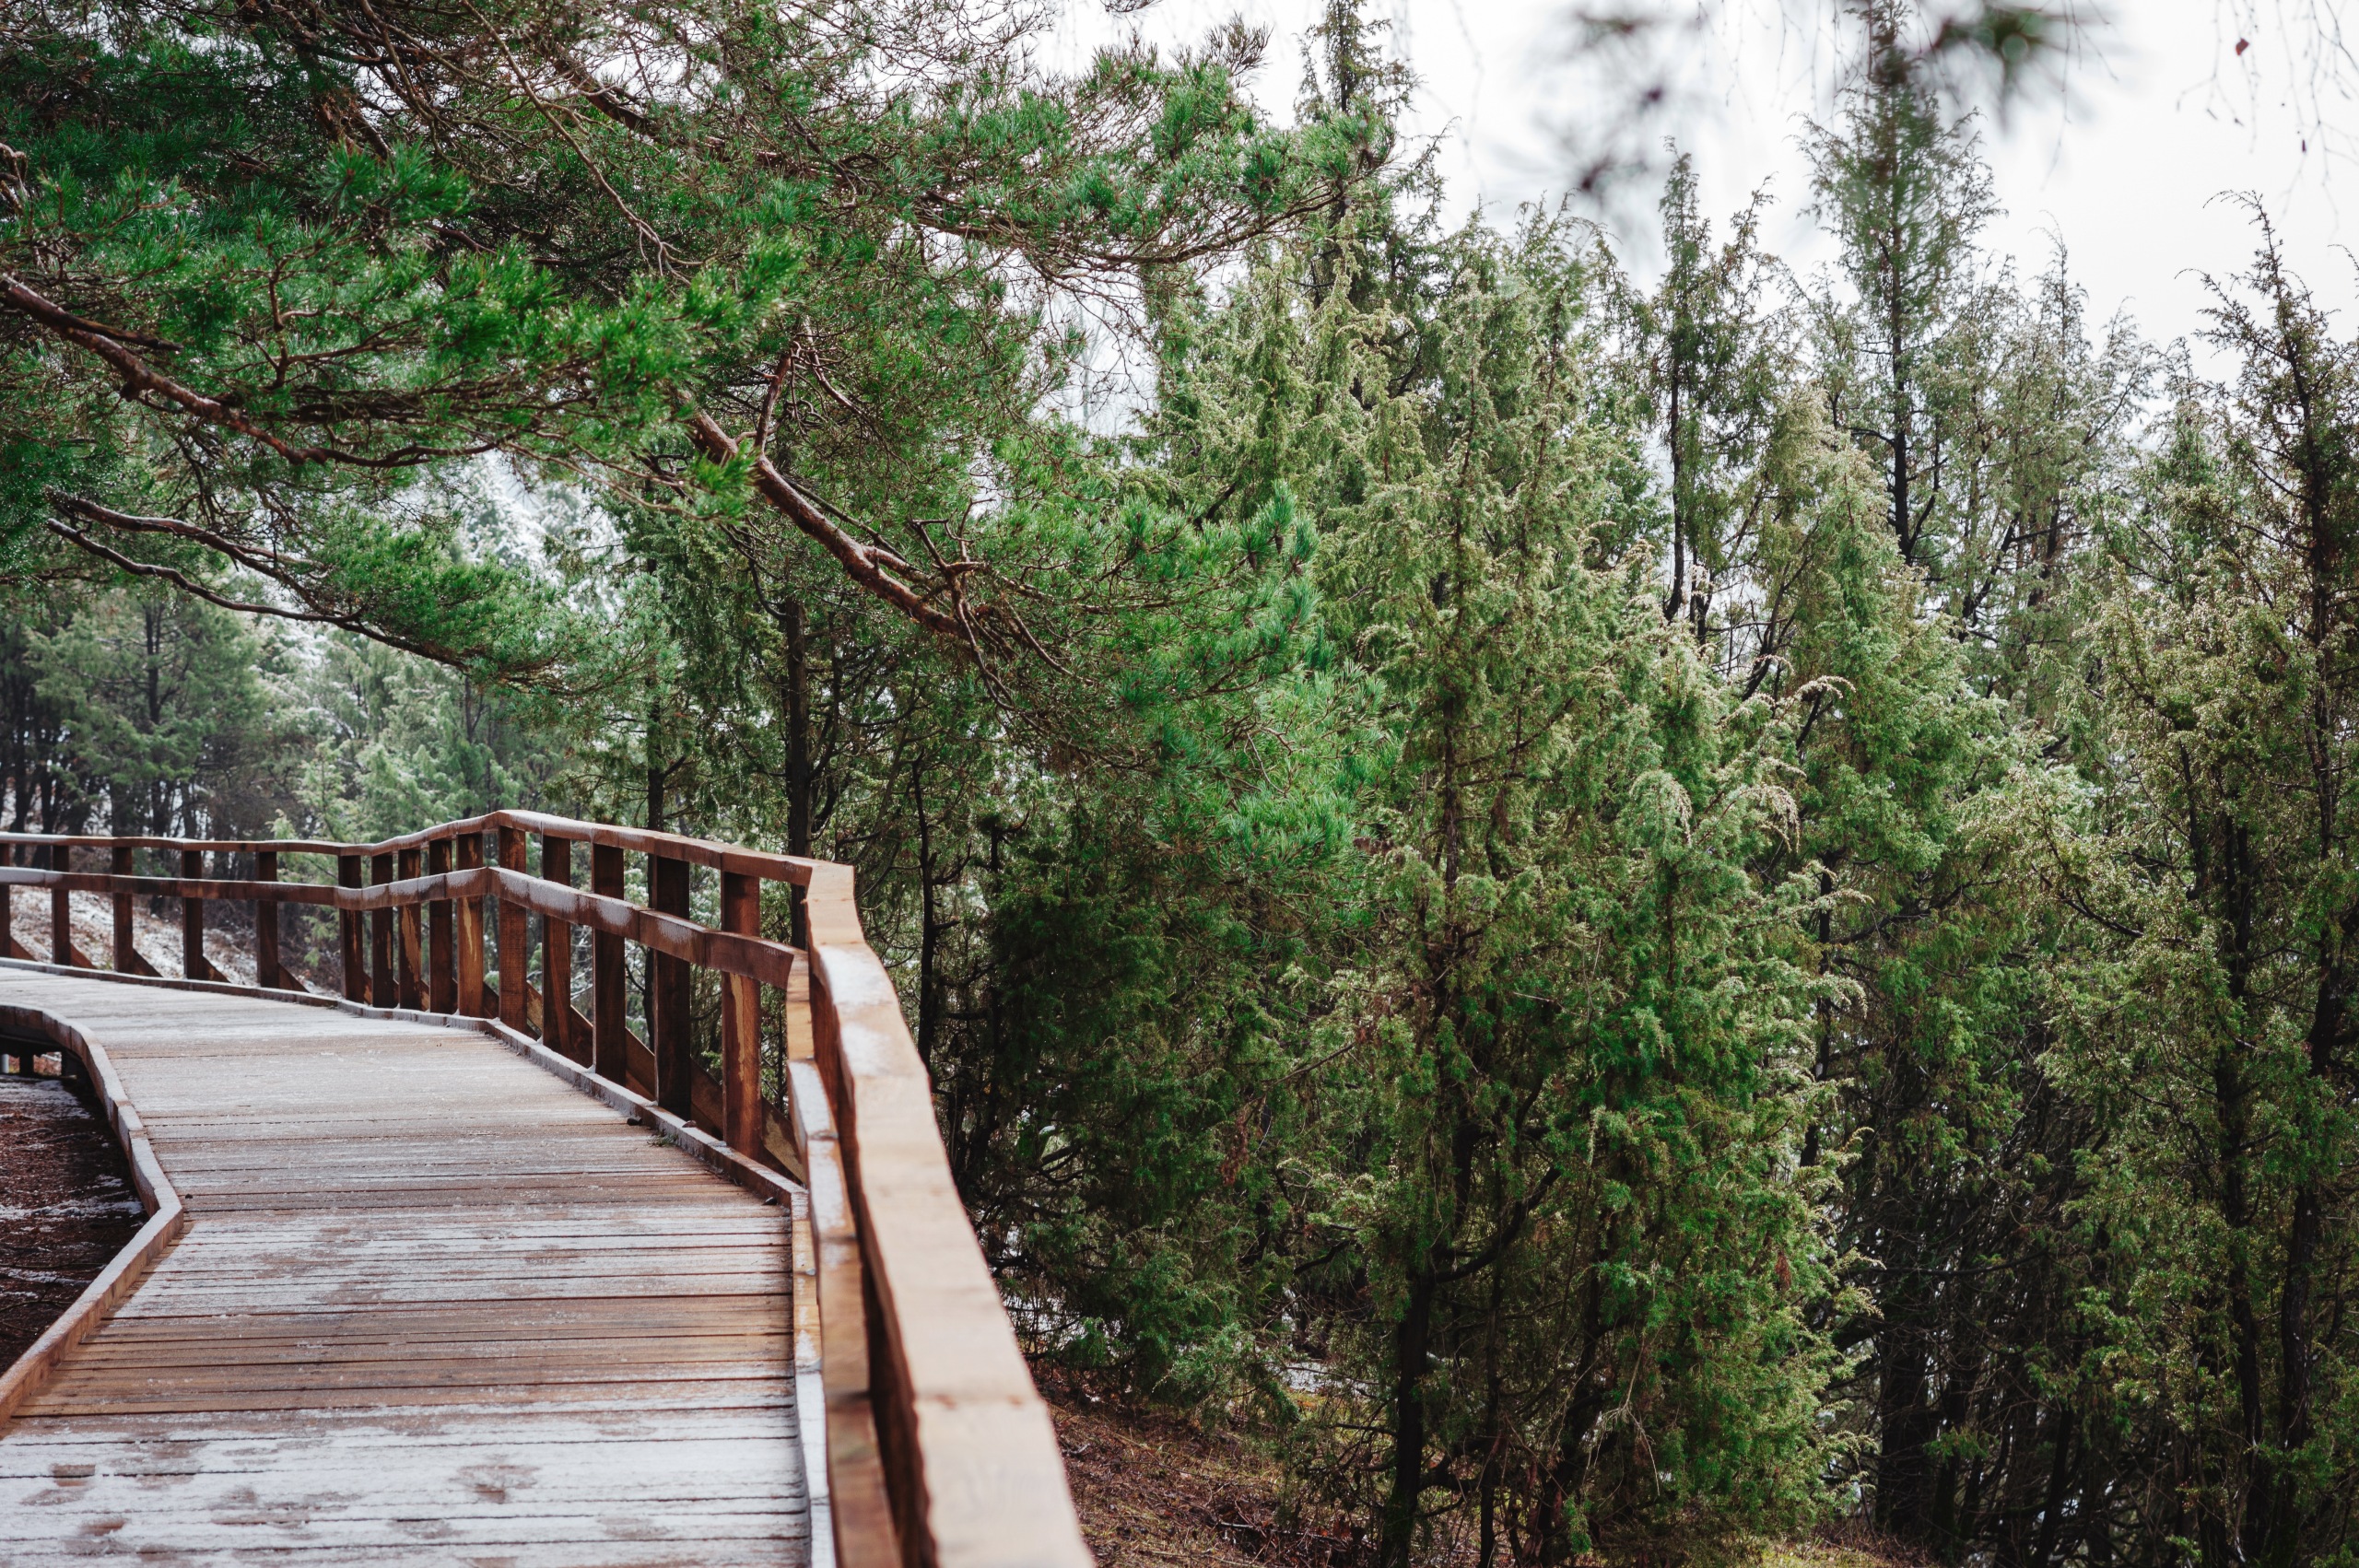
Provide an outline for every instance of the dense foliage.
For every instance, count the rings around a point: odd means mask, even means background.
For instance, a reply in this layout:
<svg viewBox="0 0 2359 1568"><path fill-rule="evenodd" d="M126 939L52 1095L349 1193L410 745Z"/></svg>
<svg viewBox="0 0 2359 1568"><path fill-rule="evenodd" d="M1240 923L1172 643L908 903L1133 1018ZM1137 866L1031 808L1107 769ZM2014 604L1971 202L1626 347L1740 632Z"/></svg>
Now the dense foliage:
<svg viewBox="0 0 2359 1568"><path fill-rule="evenodd" d="M1812 206L1840 262L1800 279L1760 249L1757 203L1716 230L1683 159L1663 193L1661 275L1642 287L1602 233L1552 212L1444 230L1426 169L1392 138L1405 79L1349 4L1331 7L1292 126L1264 124L1234 86L1260 46L1241 29L1181 59L1125 46L1066 78L1033 67L1028 11L907 4L23 1L0 11L0 765L8 827L380 834L494 803L540 803L848 860L933 1072L955 1176L1032 1349L1283 1450L1298 1513L1379 1564L1680 1559L1845 1517L1947 1561L2283 1563L2359 1561L2359 363L2263 223L2203 342L2159 348L2088 322L2063 257L2027 279L1982 242L1997 195L1936 64L1955 42L1894 0L1851 6L1859 61L1813 146Z"/></svg>

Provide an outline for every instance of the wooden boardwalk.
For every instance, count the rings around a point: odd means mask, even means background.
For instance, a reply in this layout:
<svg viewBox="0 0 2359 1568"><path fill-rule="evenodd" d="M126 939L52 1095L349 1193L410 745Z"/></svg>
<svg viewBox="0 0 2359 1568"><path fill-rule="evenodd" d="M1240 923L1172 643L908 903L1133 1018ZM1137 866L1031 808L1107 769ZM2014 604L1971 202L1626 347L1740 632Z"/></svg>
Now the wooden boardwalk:
<svg viewBox="0 0 2359 1568"><path fill-rule="evenodd" d="M813 1554L792 1350L792 1263L784 1206L740 1189L595 1099L479 1034L276 1000L59 976L0 965L0 1002L69 1021L104 1049L189 1217L185 1233L100 1329L72 1350L0 1436L0 1566L18 1568L113 1557L173 1563L697 1564L808 1563Z"/></svg>

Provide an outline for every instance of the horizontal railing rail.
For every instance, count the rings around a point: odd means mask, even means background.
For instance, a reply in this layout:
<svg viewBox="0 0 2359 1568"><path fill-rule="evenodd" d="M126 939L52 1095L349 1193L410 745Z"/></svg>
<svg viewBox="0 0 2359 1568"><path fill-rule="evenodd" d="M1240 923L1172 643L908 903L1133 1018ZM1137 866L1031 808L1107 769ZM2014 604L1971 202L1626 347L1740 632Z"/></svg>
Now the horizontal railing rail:
<svg viewBox="0 0 2359 1568"><path fill-rule="evenodd" d="M1081 1568L1093 1561L1079 1533L1055 1439L951 1178L926 1080L891 980L862 933L850 867L675 835L506 810L373 843L0 833L0 944L9 958L39 959L14 938L12 889L48 893L52 965L99 968L72 941L72 895L111 899L113 971L157 976L135 941L136 900L180 899L182 976L195 981L226 979L205 951L207 904L253 904L257 982L263 989L299 989L281 959L283 907L334 911L342 995L354 1004L463 1016L550 1049L806 1184L810 1219L797 1253L816 1259L823 1410L828 1506L836 1561L851 1568ZM721 978L718 1080L697 1059L693 975L700 969ZM800 889L803 946L766 937L762 887L771 882ZM335 883L282 880L281 860L294 854L333 859ZM692 870L717 873L716 924L695 918ZM643 948L641 1037L630 1027L628 943ZM764 1092L764 1018L773 1016L779 1097ZM576 991L573 928L589 934L590 984ZM177 857L177 876L138 873L139 851ZM644 903L628 896L626 855L644 856ZM589 887L574 885L574 847L588 848ZM76 851L105 851L105 870L75 866ZM250 858L252 875L236 875L221 858Z"/></svg>

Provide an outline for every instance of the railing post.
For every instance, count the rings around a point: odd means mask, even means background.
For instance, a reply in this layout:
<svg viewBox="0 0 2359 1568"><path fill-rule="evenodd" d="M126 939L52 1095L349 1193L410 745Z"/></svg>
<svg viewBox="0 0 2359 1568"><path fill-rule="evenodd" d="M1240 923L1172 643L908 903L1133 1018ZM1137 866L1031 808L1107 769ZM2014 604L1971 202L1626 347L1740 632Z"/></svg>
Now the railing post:
<svg viewBox="0 0 2359 1568"><path fill-rule="evenodd" d="M346 1000L358 1002L366 1000L365 960L361 915L358 911L338 909L343 995ZM359 888L363 882L363 857L357 855L338 856L338 885L346 888Z"/></svg>
<svg viewBox="0 0 2359 1568"><path fill-rule="evenodd" d="M70 894L62 886L52 889L51 900L53 964L63 966L72 966L72 956ZM49 846L48 855L51 871L65 873L71 870L70 847L61 844Z"/></svg>
<svg viewBox="0 0 2359 1568"><path fill-rule="evenodd" d="M257 900L255 912L257 983L261 988L276 989L288 989L280 959L279 903L276 900ZM279 878L277 851L256 850L256 881L276 882Z"/></svg>
<svg viewBox="0 0 2359 1568"><path fill-rule="evenodd" d="M656 1063L656 1100L661 1106L687 1119L692 1117L690 1015L690 965L682 960L651 950L650 1043ZM685 917L689 913L689 867L686 860L650 854L650 907L657 912Z"/></svg>
<svg viewBox="0 0 2359 1568"><path fill-rule="evenodd" d="M111 896L113 934L112 939L112 968L116 973L131 974L138 972L135 957L133 895L118 890ZM135 872L134 851L131 846L119 844L111 848L110 871L115 876L129 876Z"/></svg>
<svg viewBox="0 0 2359 1568"><path fill-rule="evenodd" d="M761 1089L759 984L750 977L729 974L725 977L722 1018L722 1072L724 1097L724 1138L730 1147L747 1156L757 1156L763 1142L763 1099ZM756 937L760 935L760 882L754 876L723 871L721 884L721 919L723 930Z"/></svg>
<svg viewBox="0 0 2359 1568"><path fill-rule="evenodd" d="M571 924L549 916L543 917L542 1011L542 1038L552 1049L571 1059L581 1060L586 1053L575 1040L571 1022ZM571 840L543 834L540 877L545 881L569 887L572 886Z"/></svg>
<svg viewBox="0 0 2359 1568"><path fill-rule="evenodd" d="M420 909L415 903L402 907L395 913L395 986L399 1007L419 1010L425 1006L422 975L423 961ZM396 871L397 880L411 881L420 876L422 852L415 847L399 851Z"/></svg>
<svg viewBox="0 0 2359 1568"><path fill-rule="evenodd" d="M432 900L428 907L428 1009L446 1015L457 1012L453 904L449 898ZM428 875L446 875L452 869L452 845L449 839L439 838L429 841L426 848L426 871Z"/></svg>
<svg viewBox="0 0 2359 1568"><path fill-rule="evenodd" d="M209 978L211 971L204 951L204 902L202 898L184 895L182 901L182 965L185 978L201 980ZM203 850L183 848L180 855L180 873L184 881L202 880L205 874Z"/></svg>
<svg viewBox="0 0 2359 1568"><path fill-rule="evenodd" d="M485 959L482 898L470 897L455 900L455 942L456 1012L464 1016L481 1017L488 1015L485 1003ZM454 870L466 871L483 867L483 840L479 828L458 836Z"/></svg>
<svg viewBox="0 0 2359 1568"><path fill-rule="evenodd" d="M370 1005L389 1009L398 1004L393 968L394 912L389 907L371 910L369 917L370 942ZM378 887L391 883L394 878L395 856L388 851L370 857L370 884Z"/></svg>
<svg viewBox="0 0 2359 1568"><path fill-rule="evenodd" d="M628 1047L626 997L627 986L625 939L619 934L595 929L592 941L592 1005L593 1071L615 1083L628 1082ZM603 897L622 898L625 889L624 856L621 848L593 842L592 847L591 892Z"/></svg>
<svg viewBox="0 0 2359 1568"><path fill-rule="evenodd" d="M530 1033L527 1016L527 978L529 960L529 908L515 897L502 896L499 903L498 930L499 973L499 1015L502 1024L521 1033ZM519 873L527 872L523 831L502 825L495 830L499 868Z"/></svg>

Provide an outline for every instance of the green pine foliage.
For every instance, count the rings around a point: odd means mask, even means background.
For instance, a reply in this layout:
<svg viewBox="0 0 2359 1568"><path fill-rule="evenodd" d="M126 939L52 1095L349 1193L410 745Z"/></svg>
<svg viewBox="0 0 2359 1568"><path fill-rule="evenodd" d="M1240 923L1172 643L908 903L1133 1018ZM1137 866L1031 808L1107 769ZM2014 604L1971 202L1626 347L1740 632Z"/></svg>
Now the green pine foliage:
<svg viewBox="0 0 2359 1568"><path fill-rule="evenodd" d="M1349 0L1326 7L1293 125L1267 124L1237 88L1261 41L1237 27L1179 56L1125 44L1062 77L1036 68L1034 12L951 0L776 7L741 0L30 4L0 32L0 820L12 828L373 837L502 804L548 807L848 860L930 1073L953 1173L1029 1351L1282 1455L1287 1517L1367 1565L1715 1562L1832 1523L1943 1562L2286 1564L2359 1562L2354 1278L2359 911L2350 792L2359 703L2359 353L2263 224L2254 270L2222 284L2204 357L2089 321L2064 252L2027 276L1983 242L1998 194L1951 92L1962 57L2019 67L2047 13L1991 6L1941 24L1896 0L1843 7L1854 63L1809 149L1835 265L1799 278L1762 248L1764 197L1719 220L1674 159L1653 279L1561 210L1444 228L1431 170L1395 131L1411 79Z"/></svg>

